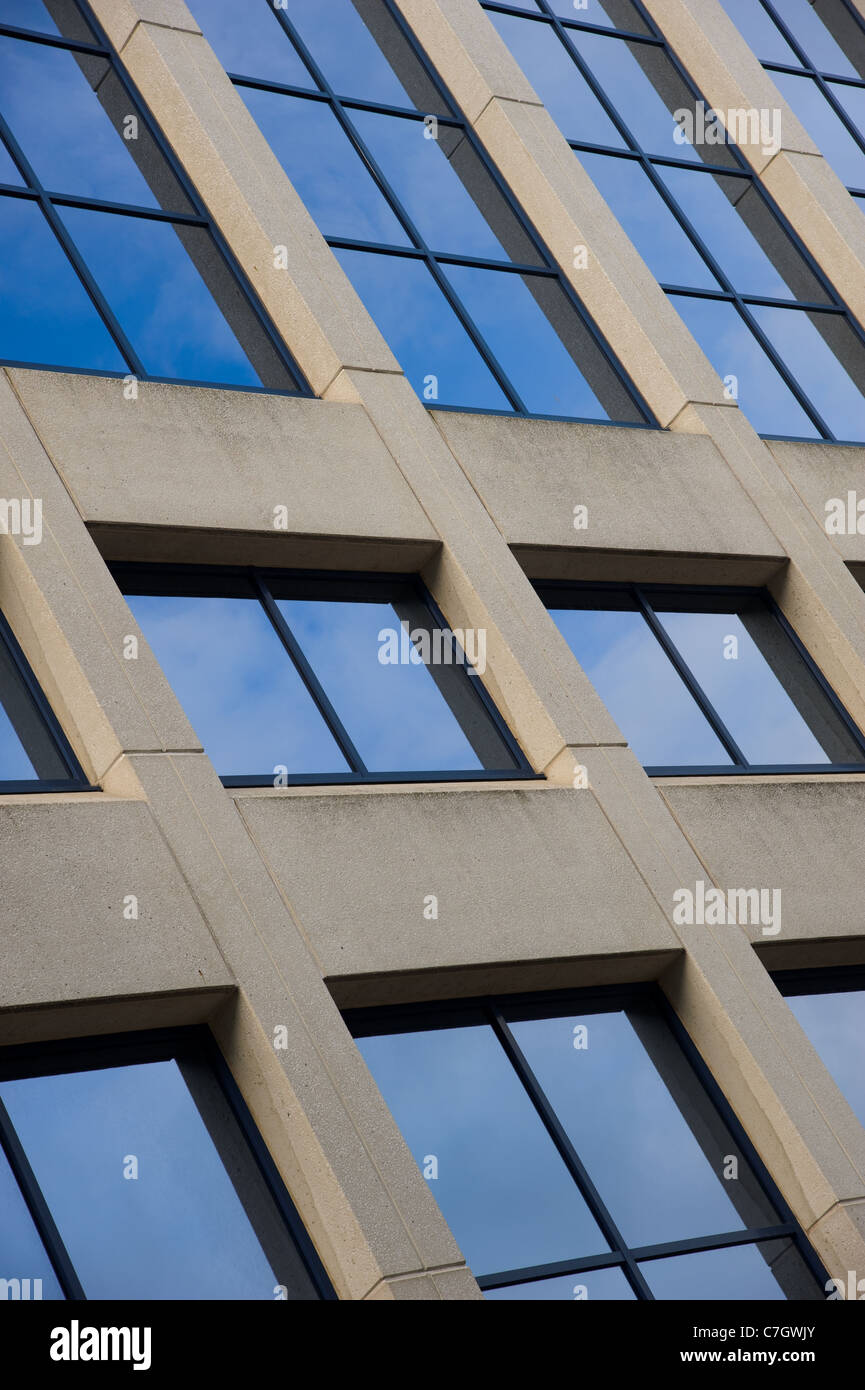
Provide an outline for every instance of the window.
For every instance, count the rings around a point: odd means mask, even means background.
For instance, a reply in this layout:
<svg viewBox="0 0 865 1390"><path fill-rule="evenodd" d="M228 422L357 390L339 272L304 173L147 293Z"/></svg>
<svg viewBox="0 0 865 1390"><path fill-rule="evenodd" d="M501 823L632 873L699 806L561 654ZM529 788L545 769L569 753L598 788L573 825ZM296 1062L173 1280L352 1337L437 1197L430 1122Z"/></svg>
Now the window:
<svg viewBox="0 0 865 1390"><path fill-rule="evenodd" d="M828 969L789 971L773 974L774 980L809 1039L861 1123L865 1127L865 988L865 968Z"/></svg>
<svg viewBox="0 0 865 1390"><path fill-rule="evenodd" d="M481 1000L396 1010L354 1010L346 1018L365 1060L488 1299L818 1299L823 1281L816 1259L681 1027L653 987Z"/></svg>
<svg viewBox="0 0 865 1390"><path fill-rule="evenodd" d="M844 0L833 0L832 4L816 6L809 0L721 0L724 8L827 160L863 206L865 195L865 24L853 5Z"/></svg>
<svg viewBox="0 0 865 1390"><path fill-rule="evenodd" d="M769 596L762 590L542 583L537 587L566 640L649 774L861 770L865 764L864 741Z"/></svg>
<svg viewBox="0 0 865 1390"><path fill-rule="evenodd" d="M0 793L89 789L89 784L46 700L9 626L0 613Z"/></svg>
<svg viewBox="0 0 865 1390"><path fill-rule="evenodd" d="M0 359L8 364L295 392L308 390L206 213L131 86L88 9L69 0L54 0L49 11L35 0L0 0Z"/></svg>
<svg viewBox="0 0 865 1390"><path fill-rule="evenodd" d="M593 0L590 22L564 0L542 0L520 6L482 1L485 9L598 188L722 379L729 397L737 400L757 431L766 436L865 441L865 337L732 142L712 143L717 130L712 116L641 5L624 0Z"/></svg>
<svg viewBox="0 0 865 1390"><path fill-rule="evenodd" d="M422 400L443 407L646 423L651 417L516 206L389 1L281 0L275 11L267 0L192 0L195 17Z"/></svg>
<svg viewBox="0 0 865 1390"><path fill-rule="evenodd" d="M113 571L142 629L226 786L530 777L534 775L498 715L480 680L486 663L485 631L450 631L416 578L158 567L116 566Z"/></svg>
<svg viewBox="0 0 865 1390"><path fill-rule="evenodd" d="M194 1028L5 1049L0 1055L0 1200L3 1210L0 1277L19 1284L7 1297L153 1300L160 1299L305 1300L334 1297L326 1275L223 1061L205 1030Z"/></svg>

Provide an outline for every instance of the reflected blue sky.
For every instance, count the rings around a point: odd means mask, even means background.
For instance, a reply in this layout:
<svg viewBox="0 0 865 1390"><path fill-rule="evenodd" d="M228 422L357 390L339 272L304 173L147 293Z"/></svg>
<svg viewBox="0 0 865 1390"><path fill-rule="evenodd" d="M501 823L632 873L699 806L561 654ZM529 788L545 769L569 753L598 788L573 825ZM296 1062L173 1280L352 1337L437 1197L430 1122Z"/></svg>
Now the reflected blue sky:
<svg viewBox="0 0 865 1390"><path fill-rule="evenodd" d="M847 992L787 996L787 1003L861 1123L865 1126L865 990L856 990Z"/></svg>
<svg viewBox="0 0 865 1390"><path fill-rule="evenodd" d="M0 316L0 356L7 359L95 370L125 371L126 364L38 206L26 200L0 196L0 300L3 310Z"/></svg>
<svg viewBox="0 0 865 1390"><path fill-rule="evenodd" d="M634 1301L636 1296L619 1268L607 1268L485 1291L484 1296L488 1301L499 1301ZM585 1294L575 1292L578 1288L585 1289Z"/></svg>
<svg viewBox="0 0 865 1390"><path fill-rule="evenodd" d="M63 1293L4 1153L0 1148L0 1209L3 1217L0 1226L0 1279L42 1279L42 1300L58 1300L63 1298ZM31 1298L36 1291L31 1283Z"/></svg>
<svg viewBox="0 0 865 1390"><path fill-rule="evenodd" d="M0 1082L0 1092L88 1298L100 1299L271 1299L277 1282L175 1062L171 1061ZM125 1179L122 1172L127 1154L138 1158L138 1179ZM13 1251L13 1258L27 1258L27 1251Z"/></svg>
<svg viewBox="0 0 865 1390"><path fill-rule="evenodd" d="M41 0L0 0L0 23L12 25L37 31L56 34L59 30Z"/></svg>
<svg viewBox="0 0 865 1390"><path fill-rule="evenodd" d="M772 61L798 66L799 62L794 52L768 14L759 0L720 0L722 6L757 57L764 61Z"/></svg>
<svg viewBox="0 0 865 1390"><path fill-rule="evenodd" d="M858 76L856 69L816 12L812 0L774 0L779 14L816 69L841 75ZM799 66L799 61L779 30L758 0L721 0L723 7L759 58L764 61L772 61Z"/></svg>
<svg viewBox="0 0 865 1390"><path fill-rule="evenodd" d="M681 1301L734 1300L784 1301L786 1297L756 1245L747 1245L711 1251L689 1254L643 1263L640 1268L656 1299Z"/></svg>
<svg viewBox="0 0 865 1390"><path fill-rule="evenodd" d="M438 1177L428 1184L475 1275L604 1252L609 1249L490 1027L483 1025L357 1039L358 1045L420 1169L429 1154L438 1158Z"/></svg>
<svg viewBox="0 0 865 1390"><path fill-rule="evenodd" d="M174 597L131 595L126 600L218 773L223 776L251 774L268 775L281 765L291 772L345 772L350 770L262 608L256 600L210 597Z"/></svg>
<svg viewBox="0 0 865 1390"><path fill-rule="evenodd" d="M865 187L865 154L828 103L812 78L779 72L771 72L772 79L821 152L845 184L860 188ZM844 89L836 87L839 97Z"/></svg>
<svg viewBox="0 0 865 1390"><path fill-rule="evenodd" d="M0 781L30 780L36 777L35 769L4 709L0 703Z"/></svg>
<svg viewBox="0 0 865 1390"><path fill-rule="evenodd" d="M551 608L551 615L640 761L647 766L706 765L733 765L727 754L639 612Z"/></svg>

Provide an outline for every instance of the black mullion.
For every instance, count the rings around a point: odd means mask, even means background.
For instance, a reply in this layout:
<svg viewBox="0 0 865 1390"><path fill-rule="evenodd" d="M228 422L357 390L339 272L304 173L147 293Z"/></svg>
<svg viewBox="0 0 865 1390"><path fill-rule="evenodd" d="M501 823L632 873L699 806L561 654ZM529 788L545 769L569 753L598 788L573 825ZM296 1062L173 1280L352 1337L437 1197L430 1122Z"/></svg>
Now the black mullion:
<svg viewBox="0 0 865 1390"><path fill-rule="evenodd" d="M72 266L119 349L136 376L145 377L146 372L142 363L112 311L59 216L3 116L0 111L0 133L21 174L35 192L43 213Z"/></svg>
<svg viewBox="0 0 865 1390"><path fill-rule="evenodd" d="M0 36L14 38L100 57L110 60L111 54L105 47L99 44L31 30L0 23ZM89 19L82 17L89 27Z"/></svg>
<svg viewBox="0 0 865 1390"><path fill-rule="evenodd" d="M630 1255L638 1263L753 1244L759 1244L773 1240L795 1238L797 1228L791 1222L770 1227L750 1228L710 1236L689 1238L647 1246L630 1248ZM591 1256L530 1266L476 1277L481 1289L506 1287L529 1282L538 1282L565 1275L572 1275L620 1266L624 1263L624 1256L618 1251L601 1256Z"/></svg>
<svg viewBox="0 0 865 1390"><path fill-rule="evenodd" d="M0 1148L5 1154L16 1182L66 1298L72 1300L86 1300L86 1296L37 1180L4 1103L0 1098Z"/></svg>
<svg viewBox="0 0 865 1390"><path fill-rule="evenodd" d="M464 125L462 121L452 116L423 112L415 108L408 108L361 98L338 95L335 99L346 108L366 111L375 114L398 116L422 123L428 115L434 114L438 124L458 128ZM329 103L331 98L326 91L286 84L233 72L226 72L234 86L243 87Z"/></svg>
<svg viewBox="0 0 865 1390"><path fill-rule="evenodd" d="M827 81L835 82L841 85L847 85L857 87L865 87L865 78L840 74L826 73L809 63L807 67L800 65L785 64L779 61L766 59L760 61L763 68L768 71L776 71L799 76L810 75L823 77Z"/></svg>
<svg viewBox="0 0 865 1390"><path fill-rule="evenodd" d="M813 302L790 300L751 294L736 294L725 291L707 290L686 286L658 282L665 293L685 297L710 299L723 302L740 301L744 304L762 307L775 307L812 313L824 313L829 315L846 316L844 308L834 304L827 305Z"/></svg>
<svg viewBox="0 0 865 1390"><path fill-rule="evenodd" d="M753 335L757 340L772 363L818 431L828 440L835 440L836 436L784 362L762 328L751 313L745 300L737 293L735 306Z"/></svg>
<svg viewBox="0 0 865 1390"><path fill-rule="evenodd" d="M67 770L71 782L86 787L90 785L58 720L39 683L36 679L21 647L4 614L0 610L0 642L9 656L27 691L32 702L46 727ZM44 780L53 781L57 779L38 779L40 783Z"/></svg>
<svg viewBox="0 0 865 1390"><path fill-rule="evenodd" d="M601 1197L507 1023L498 1005L492 1001L488 1007L490 1023L520 1081L570 1173L599 1228L612 1249L622 1256L621 1267L630 1285L639 1298L650 1301L655 1298L636 1264L609 1210Z"/></svg>
<svg viewBox="0 0 865 1390"><path fill-rule="evenodd" d="M537 0L541 13L535 13L494 0L481 0L483 9L503 13L517 17L538 20L553 18L559 21L565 27L605 36L613 35L652 44L656 46L663 46L665 41L659 37L601 25L592 22L566 18L558 15L546 6L546 0Z"/></svg>
<svg viewBox="0 0 865 1390"><path fill-rule="evenodd" d="M383 173L328 81L308 50L284 10L273 10L289 39L293 43L312 76L329 99L332 110L345 134L365 165L415 247L424 254L428 270L506 398L517 412L528 414L525 403L496 358L442 271L417 227Z"/></svg>
<svg viewBox="0 0 865 1390"><path fill-rule="evenodd" d="M558 278L558 272L550 268L540 268L513 262L504 262L465 254L440 252L430 252L435 260L448 264L461 265L476 268L498 270L523 276L532 275L542 278ZM396 244L372 242L344 237L329 236L325 238L332 248L375 252L407 259L426 260L426 253L419 248L402 246Z"/></svg>
<svg viewBox="0 0 865 1390"><path fill-rule="evenodd" d="M690 170L697 170L748 180L755 179L752 171L736 167L713 164L703 160L697 162L669 155L653 154L645 156L654 164ZM592 153L636 161L644 158L640 149L626 149L565 137L572 150L580 152Z"/></svg>
<svg viewBox="0 0 865 1390"><path fill-rule="evenodd" d="M298 672L335 740L353 772L366 776L369 772L355 746L269 589L259 574L253 570L250 577L259 600L287 650Z"/></svg>
<svg viewBox="0 0 865 1390"><path fill-rule="evenodd" d="M195 213L181 213L173 212L157 207L152 208L141 205L127 204L46 190L44 195L52 204L134 217L142 219L208 228L208 221L203 215Z"/></svg>
<svg viewBox="0 0 865 1390"><path fill-rule="evenodd" d="M651 605L645 596L640 586L634 585L632 590L639 608L653 633L728 753L739 767L747 768L747 760L699 684L685 661L659 621Z"/></svg>

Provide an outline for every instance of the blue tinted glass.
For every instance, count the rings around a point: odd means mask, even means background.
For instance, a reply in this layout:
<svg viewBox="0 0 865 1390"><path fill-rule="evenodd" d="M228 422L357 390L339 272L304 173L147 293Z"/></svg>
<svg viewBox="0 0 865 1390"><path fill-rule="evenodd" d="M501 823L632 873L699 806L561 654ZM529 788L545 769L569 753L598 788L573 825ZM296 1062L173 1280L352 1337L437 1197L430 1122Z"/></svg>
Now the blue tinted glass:
<svg viewBox="0 0 865 1390"><path fill-rule="evenodd" d="M0 1210L2 1217L0 1224L0 1280L30 1280L30 1297L46 1300L61 1300L64 1295L3 1151L0 1148ZM41 1288L33 1283L34 1279L41 1281Z"/></svg>
<svg viewBox="0 0 865 1390"><path fill-rule="evenodd" d="M756 764L814 764L860 761L863 757L832 711L827 700L783 631L761 603L725 614L667 611L663 603L656 609L658 617L749 762Z"/></svg>
<svg viewBox="0 0 865 1390"><path fill-rule="evenodd" d="M721 0L724 9L756 56L762 60L800 66L796 55L768 14L760 0Z"/></svg>
<svg viewBox="0 0 865 1390"><path fill-rule="evenodd" d="M0 0L0 23L52 34L58 33L57 25L41 0Z"/></svg>
<svg viewBox="0 0 865 1390"><path fill-rule="evenodd" d="M664 52L659 48L580 31L569 31L569 37L574 47L588 63L594 75L619 114L642 148L650 153L700 161L701 156L689 142L678 143L674 137L681 130L673 118L673 110L692 106L693 100L676 74ZM670 93L670 107L659 93L665 90Z"/></svg>
<svg viewBox="0 0 865 1390"><path fill-rule="evenodd" d="M813 66L818 70L843 75L857 77L858 72L817 14L812 0L784 0L778 6L778 12Z"/></svg>
<svg viewBox="0 0 865 1390"><path fill-rule="evenodd" d="M483 409L510 409L509 403L423 262L372 253L337 250L336 255L419 396L427 401Z"/></svg>
<svg viewBox="0 0 865 1390"><path fill-rule="evenodd" d="M445 155L439 140L426 138L427 127L419 121L358 111L353 113L354 123L399 200L432 250L500 260L510 259Z"/></svg>
<svg viewBox="0 0 865 1390"><path fill-rule="evenodd" d="M814 277L804 269L801 257L781 231L774 216L769 223L774 253L800 278L795 291L791 289L746 223L745 217L754 211L763 225L770 214L751 181L686 169L658 166L658 173L732 284L740 293L787 299L806 298L811 302L829 299ZM736 209L741 199L742 211Z"/></svg>
<svg viewBox="0 0 865 1390"><path fill-rule="evenodd" d="M71 52L46 45L0 37L0 87L3 115L42 185L52 191L153 207L157 202L131 157L129 145L122 137L122 114L116 130L90 84L102 85L111 66L101 59L77 60ZM78 62L86 62L89 82Z"/></svg>
<svg viewBox="0 0 865 1390"><path fill-rule="evenodd" d="M862 380L862 348L846 321L838 316L809 315L803 312L754 305L752 313L794 378L798 381L837 439L859 442L865 440L865 399L838 358L845 357Z"/></svg>
<svg viewBox="0 0 865 1390"><path fill-rule="evenodd" d="M241 87L244 100L317 225L326 236L408 245L409 240L366 166L341 127L328 104Z"/></svg>
<svg viewBox="0 0 865 1390"><path fill-rule="evenodd" d="M865 1126L865 990L788 997L787 1002L812 1044L861 1123Z"/></svg>
<svg viewBox="0 0 865 1390"><path fill-rule="evenodd" d="M211 238L204 230L83 209L64 208L59 211L87 265L150 375L257 386L261 381L200 276L192 257L212 272L218 259Z"/></svg>
<svg viewBox="0 0 865 1390"><path fill-rule="evenodd" d="M7 644L0 635L0 781L30 780L37 778L49 780L68 779L69 771L45 723ZM14 529L22 528L22 535L32 530L33 516L22 512L16 515L12 502L3 504L2 525Z"/></svg>
<svg viewBox="0 0 865 1390"><path fill-rule="evenodd" d="M273 1299L276 1279L175 1062L171 1061L2 1082L0 1091L88 1298L100 1299ZM123 1177L131 1156L137 1160L137 1179Z"/></svg>
<svg viewBox="0 0 865 1390"><path fill-rule="evenodd" d="M338 95L364 99L378 103L410 107L414 105L373 37L350 0L293 0L282 0L279 7L295 26L300 38L323 73L324 78Z"/></svg>
<svg viewBox="0 0 865 1390"><path fill-rule="evenodd" d="M732 762L639 612L580 609L551 609L551 613L577 659L589 677L641 762L647 766L728 765Z"/></svg>
<svg viewBox="0 0 865 1390"><path fill-rule="evenodd" d="M774 436L820 437L820 433L799 404L733 305L725 302L704 300L670 295L675 307L721 378L736 378L728 387L758 433ZM783 311L790 319L799 311ZM809 385L809 372L806 368L804 382Z"/></svg>
<svg viewBox="0 0 865 1390"><path fill-rule="evenodd" d="M580 152L579 159L654 275L660 282L698 288L718 289L719 283L640 164L634 160Z"/></svg>
<svg viewBox="0 0 865 1390"><path fill-rule="evenodd" d="M757 1245L746 1245L641 1263L640 1269L657 1300L784 1300L786 1296L773 1275ZM777 1252L777 1242L764 1247L769 1257Z"/></svg>
<svg viewBox="0 0 865 1390"><path fill-rule="evenodd" d="M490 16L505 42L516 56L525 74L566 137L571 140L625 149L625 142L578 69L572 57L549 25L491 11ZM667 116L668 125L672 128L672 118Z"/></svg>
<svg viewBox="0 0 865 1390"><path fill-rule="evenodd" d="M551 280L462 266L446 266L446 274L498 362L518 392L526 409L533 413L605 419L609 418L542 307L546 301L548 312L560 322L565 333L574 330L574 310L562 302L560 286Z"/></svg>
<svg viewBox="0 0 865 1390"><path fill-rule="evenodd" d="M431 1190L475 1275L605 1252L607 1245L490 1027L483 1025L358 1039L358 1045L416 1161L422 1169L431 1155L437 1160L438 1178L429 1180Z"/></svg>
<svg viewBox="0 0 865 1390"><path fill-rule="evenodd" d="M683 1060L669 1061L669 1036L664 1023L652 1014L614 1012L512 1022L510 1028L628 1245L641 1246L741 1229L745 1224L771 1224L775 1216L765 1203L755 1221L744 1221L735 1204L739 1183L723 1180L725 1156L736 1152L729 1134L722 1129L711 1140L695 1111L703 1097L694 1075L685 1071ZM701 1139L697 1139L651 1057L671 1067L671 1087L683 1101ZM578 1040L574 1034L581 1025L588 1031Z"/></svg>
<svg viewBox="0 0 865 1390"><path fill-rule="evenodd" d="M835 83L828 83L829 88L845 110L855 126L861 139L865 134L865 88Z"/></svg>
<svg viewBox="0 0 865 1390"><path fill-rule="evenodd" d="M0 703L0 781L33 780L37 774L6 711ZM5 692L0 689L0 702L2 702Z"/></svg>
<svg viewBox="0 0 865 1390"><path fill-rule="evenodd" d="M865 189L865 154L828 103L813 78L778 72L772 72L773 80L822 153L846 185Z"/></svg>
<svg viewBox="0 0 865 1390"><path fill-rule="evenodd" d="M285 766L289 773L345 772L349 769L268 618L256 599L133 595L126 599L218 773L223 776L268 775Z"/></svg>
<svg viewBox="0 0 865 1390"><path fill-rule="evenodd" d="M636 1296L619 1268L607 1268L485 1291L484 1298L493 1301L625 1301L634 1300Z"/></svg>
<svg viewBox="0 0 865 1390"><path fill-rule="evenodd" d="M265 0L246 0L242 4L235 0L191 0L189 7L208 41L226 70L230 73L288 85L316 89L316 84Z"/></svg>
<svg viewBox="0 0 865 1390"><path fill-rule="evenodd" d="M371 771L476 770L483 765L462 730L432 674L434 668L423 665L421 649L412 660L409 640L402 635L399 612L390 604L294 599L276 601L365 763ZM511 767L512 759L500 756L494 767ZM462 673L451 665L449 674L458 678ZM408 617L409 632L420 630ZM406 660L398 659L400 643Z"/></svg>
<svg viewBox="0 0 865 1390"><path fill-rule="evenodd" d="M625 0L616 0L605 4L603 0L550 0L550 8L560 17L586 23L606 26L628 32L647 34L649 29L632 5Z"/></svg>
<svg viewBox="0 0 865 1390"><path fill-rule="evenodd" d="M17 186L24 186L24 181L17 169L11 156L4 144L0 140L0 183L11 184Z"/></svg>
<svg viewBox="0 0 865 1390"><path fill-rule="evenodd" d="M124 372L126 364L37 204L22 199L1 197L0 206L0 357L55 366Z"/></svg>

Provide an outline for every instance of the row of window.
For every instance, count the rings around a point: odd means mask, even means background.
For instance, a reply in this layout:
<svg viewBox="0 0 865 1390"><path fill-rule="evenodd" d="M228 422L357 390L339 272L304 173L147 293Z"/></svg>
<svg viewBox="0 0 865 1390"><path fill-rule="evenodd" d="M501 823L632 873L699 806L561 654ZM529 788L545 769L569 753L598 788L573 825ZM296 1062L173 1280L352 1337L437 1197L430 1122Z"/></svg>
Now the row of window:
<svg viewBox="0 0 865 1390"><path fill-rule="evenodd" d="M653 424L648 411L389 0L249 0L193 0L194 15L421 398L443 407ZM139 100L84 1L0 0L0 361L288 391L308 389L189 182ZM775 436L865 441L865 335L731 142L710 143L675 116L698 110L700 95L638 0L593 0L591 16L560 0L480 1L628 234L758 432ZM770 0L726 0L732 16L776 77L804 89L831 112L862 162L865 148L853 116L865 107L861 22L843 0L835 38L806 0L791 0L782 18ZM835 159L839 141L821 128L817 139ZM852 179L865 197L865 173Z"/></svg>
<svg viewBox="0 0 865 1390"><path fill-rule="evenodd" d="M360 1050L475 1275L489 1299L817 1300L834 1291L824 1270L676 1017L653 986L463 1001L411 1009L358 1010L346 1016ZM4 1050L0 1059L0 1296L12 1298L309 1300L334 1297L332 1287L224 1063L205 1030L187 1029ZM803 1028L860 1120L865 1123L862 971L787 976L777 979Z"/></svg>
<svg viewBox="0 0 865 1390"><path fill-rule="evenodd" d="M485 689L486 632L452 629L415 576L366 575L119 564L112 570L144 634L217 771L227 786L531 777L535 774ZM650 774L854 770L865 768L865 741L769 596L761 590L545 582L537 589L569 645ZM7 624L0 618L0 791L86 787L86 780Z"/></svg>

